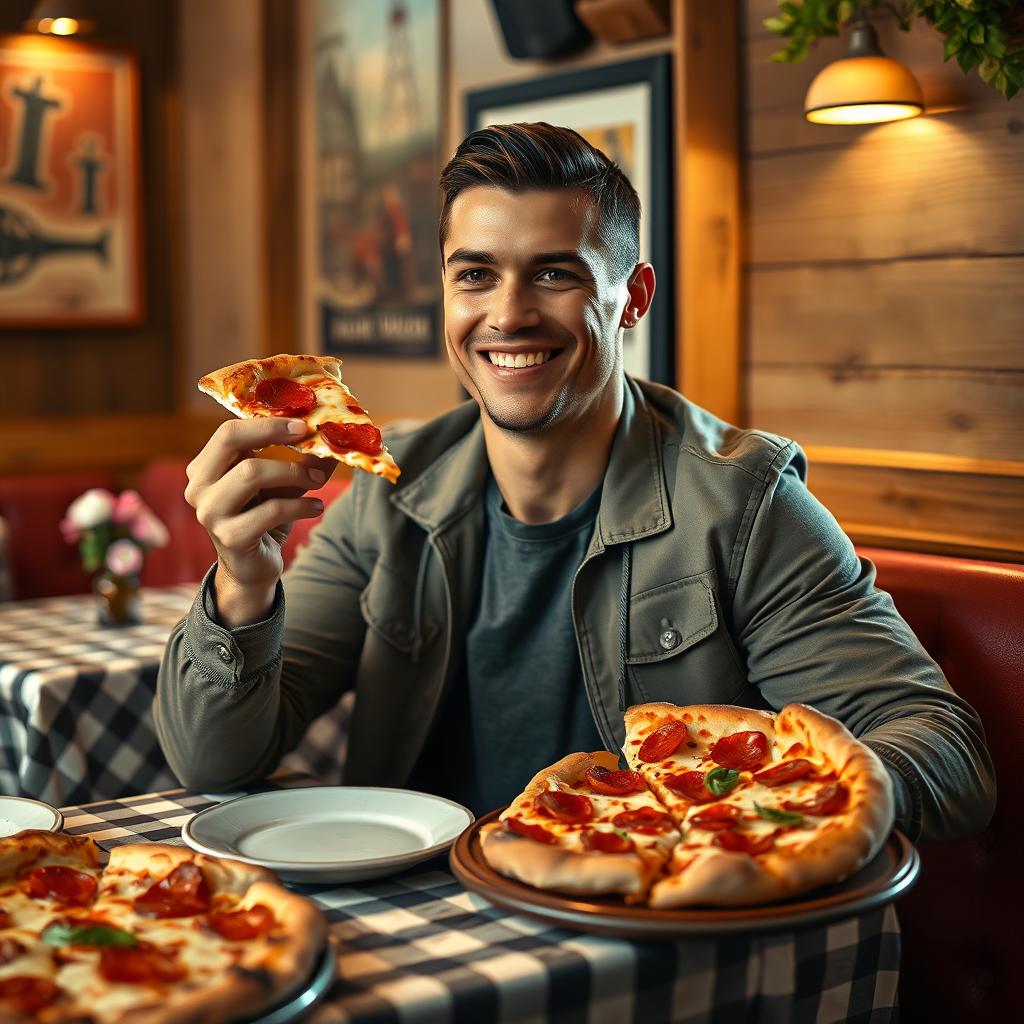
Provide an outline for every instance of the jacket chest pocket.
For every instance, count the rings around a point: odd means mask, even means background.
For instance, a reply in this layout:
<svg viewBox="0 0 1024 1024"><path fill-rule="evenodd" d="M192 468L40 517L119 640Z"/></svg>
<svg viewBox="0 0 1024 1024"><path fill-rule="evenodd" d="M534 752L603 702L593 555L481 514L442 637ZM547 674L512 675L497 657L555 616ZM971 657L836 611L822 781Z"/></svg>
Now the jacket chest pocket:
<svg viewBox="0 0 1024 1024"><path fill-rule="evenodd" d="M714 571L710 570L698 575L684 578L634 596L630 601L627 673L634 692L628 696L644 701L664 701L681 704L729 702L744 685L746 678L728 633L720 619L714 585Z"/></svg>
<svg viewBox="0 0 1024 1024"><path fill-rule="evenodd" d="M415 572L405 573L388 565L379 558L374 567L368 584L360 596L360 606L363 618L370 630L395 650L405 655L411 655L431 642L440 633L440 626L430 612L422 583Z"/></svg>

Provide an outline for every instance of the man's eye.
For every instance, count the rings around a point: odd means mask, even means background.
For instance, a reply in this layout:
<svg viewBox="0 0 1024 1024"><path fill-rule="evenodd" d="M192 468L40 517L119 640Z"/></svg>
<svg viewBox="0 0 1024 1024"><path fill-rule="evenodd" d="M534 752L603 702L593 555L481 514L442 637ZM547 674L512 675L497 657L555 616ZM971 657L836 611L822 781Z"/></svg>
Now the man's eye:
<svg viewBox="0 0 1024 1024"><path fill-rule="evenodd" d="M479 268L474 268L463 271L459 275L458 280L470 283L483 283L486 279L486 271Z"/></svg>
<svg viewBox="0 0 1024 1024"><path fill-rule="evenodd" d="M574 280L576 276L567 271L556 268L550 268L541 272L539 276L542 281L546 283L561 283Z"/></svg>

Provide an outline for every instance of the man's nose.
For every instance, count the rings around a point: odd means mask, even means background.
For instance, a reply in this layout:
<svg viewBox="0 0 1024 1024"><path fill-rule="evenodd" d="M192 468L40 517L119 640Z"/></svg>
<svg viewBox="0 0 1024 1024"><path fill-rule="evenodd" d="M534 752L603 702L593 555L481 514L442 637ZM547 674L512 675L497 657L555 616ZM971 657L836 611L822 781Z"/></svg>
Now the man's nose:
<svg viewBox="0 0 1024 1024"><path fill-rule="evenodd" d="M507 334L512 334L524 328L536 326L540 323L540 315L529 289L523 287L517 283L510 282L495 290L489 317L489 328Z"/></svg>

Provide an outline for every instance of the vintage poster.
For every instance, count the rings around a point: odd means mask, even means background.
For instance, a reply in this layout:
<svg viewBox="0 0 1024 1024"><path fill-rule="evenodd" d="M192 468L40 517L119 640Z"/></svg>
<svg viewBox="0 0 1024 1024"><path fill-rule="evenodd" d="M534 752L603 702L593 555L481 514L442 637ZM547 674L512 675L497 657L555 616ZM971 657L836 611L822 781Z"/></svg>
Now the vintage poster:
<svg viewBox="0 0 1024 1024"><path fill-rule="evenodd" d="M437 240L439 149L441 99L439 0L383 0L377 4L346 0L317 0L313 20L315 234L315 304L320 346L325 353L424 357L436 355L439 340L440 284Z"/></svg>
<svg viewBox="0 0 1024 1024"><path fill-rule="evenodd" d="M0 326L79 326L138 323L143 315L140 246L138 148L138 76L135 58L125 51L70 42L14 36L0 38Z"/></svg>

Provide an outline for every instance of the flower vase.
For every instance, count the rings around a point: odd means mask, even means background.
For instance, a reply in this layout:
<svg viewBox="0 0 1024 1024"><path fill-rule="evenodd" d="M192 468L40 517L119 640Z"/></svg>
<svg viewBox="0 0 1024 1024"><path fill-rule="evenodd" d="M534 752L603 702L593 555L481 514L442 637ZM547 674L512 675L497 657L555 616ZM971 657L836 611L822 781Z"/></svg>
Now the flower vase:
<svg viewBox="0 0 1024 1024"><path fill-rule="evenodd" d="M99 624L103 626L126 626L140 623L142 619L140 584L138 576L132 575L123 576L105 572L97 575L94 581L94 592L97 596Z"/></svg>

